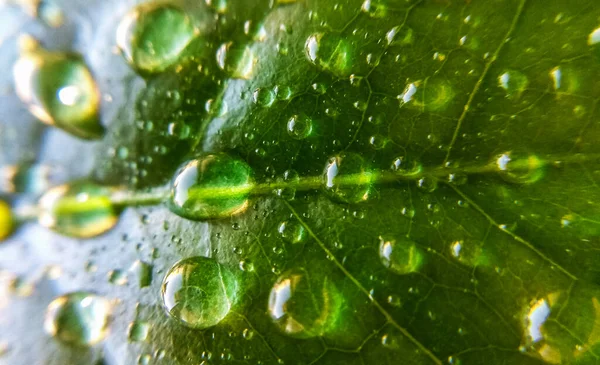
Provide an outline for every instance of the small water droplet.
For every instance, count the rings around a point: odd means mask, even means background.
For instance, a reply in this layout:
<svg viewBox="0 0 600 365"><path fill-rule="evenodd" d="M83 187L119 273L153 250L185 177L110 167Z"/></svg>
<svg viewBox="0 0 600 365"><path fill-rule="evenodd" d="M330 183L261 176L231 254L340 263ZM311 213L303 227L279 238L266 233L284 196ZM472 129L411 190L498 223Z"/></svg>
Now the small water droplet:
<svg viewBox="0 0 600 365"><path fill-rule="evenodd" d="M313 123L311 119L304 115L294 115L287 121L287 130L289 135L293 138L299 140L305 139L312 133Z"/></svg>
<svg viewBox="0 0 600 365"><path fill-rule="evenodd" d="M253 96L253 100L255 104L262 106L267 107L271 106L274 102L276 98L276 96L273 90L265 88L259 88L254 91Z"/></svg>
<svg viewBox="0 0 600 365"><path fill-rule="evenodd" d="M163 302L168 314L173 318L188 327L201 329L211 327L217 324L225 318L235 303L238 293L238 282L229 269L211 259L203 257L191 257L178 262L169 270L164 279L161 292Z"/></svg>
<svg viewBox="0 0 600 365"><path fill-rule="evenodd" d="M397 274L403 275L418 271L424 262L424 255L421 249L417 246L415 242L407 238L403 238L399 240L391 239L380 237L379 254L381 260L385 267Z"/></svg>
<svg viewBox="0 0 600 365"><path fill-rule="evenodd" d="M41 225L64 235L79 238L89 238L105 233L116 225L119 215L118 209L114 207L110 199L111 189L96 185L88 182L81 181L70 184L62 185L51 189L40 198L38 206L39 210L38 220Z"/></svg>
<svg viewBox="0 0 600 365"><path fill-rule="evenodd" d="M221 45L217 51L216 56L217 63L219 67L233 78L242 79L248 79L252 78L256 64L258 60L250 47L231 42L229 42Z"/></svg>
<svg viewBox="0 0 600 365"><path fill-rule="evenodd" d="M521 151L509 151L498 156L495 161L495 164L502 179L510 183L523 184L531 184L536 182L543 178L545 172L543 161L533 154Z"/></svg>
<svg viewBox="0 0 600 365"><path fill-rule="evenodd" d="M251 168L243 161L222 153L210 154L209 152L183 164L176 174L172 184L169 208L176 214L192 220L204 220L214 218L228 217L245 211L248 206L248 195L254 184Z"/></svg>
<svg viewBox="0 0 600 365"><path fill-rule="evenodd" d="M305 53L308 60L314 65L339 77L344 77L351 74L351 63L352 65L351 47L349 41L340 35L335 33L315 33L308 37L305 46Z"/></svg>
<svg viewBox="0 0 600 365"><path fill-rule="evenodd" d="M130 323L128 329L128 340L131 342L141 342L146 341L150 330L150 325L146 322L136 320Z"/></svg>
<svg viewBox="0 0 600 365"><path fill-rule="evenodd" d="M501 88L505 90L508 98L513 99L518 99L526 89L529 85L529 81L526 75L518 71L512 70L506 71L498 77L498 83Z"/></svg>
<svg viewBox="0 0 600 365"><path fill-rule="evenodd" d="M178 61L183 51L194 38L197 32L191 20L185 12L174 5L162 3L145 3L133 8L121 21L117 30L117 44L126 60L136 69L141 72L154 73L163 71Z"/></svg>
<svg viewBox="0 0 600 365"><path fill-rule="evenodd" d="M46 332L60 341L67 344L77 346L91 346L103 340L107 333L108 318L111 308L109 301L104 298L88 292L75 292L58 297L53 300L48 306L45 317L44 326Z"/></svg>
<svg viewBox="0 0 600 365"><path fill-rule="evenodd" d="M283 240L288 243L295 244L300 243L304 241L307 235L306 229L304 227L300 222L294 219L290 219L281 223L278 228L278 231Z"/></svg>

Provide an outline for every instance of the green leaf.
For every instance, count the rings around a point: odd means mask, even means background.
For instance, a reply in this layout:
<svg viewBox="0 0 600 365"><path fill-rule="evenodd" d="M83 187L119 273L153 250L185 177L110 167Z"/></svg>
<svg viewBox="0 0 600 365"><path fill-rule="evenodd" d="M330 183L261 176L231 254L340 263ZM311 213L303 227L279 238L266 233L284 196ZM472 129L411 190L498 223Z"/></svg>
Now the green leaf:
<svg viewBox="0 0 600 365"><path fill-rule="evenodd" d="M40 162L66 169L68 179L89 175L106 185L124 185L133 196L166 186L182 163L205 153L223 153L250 166L255 181L249 206L239 214L201 222L189 221L170 212L167 204L126 208L114 230L97 238L78 240L62 237L33 223L22 226L14 237L0 247L1 290L0 345L1 360L11 364L64 363L253 364L593 364L600 361L600 272L595 265L600 259L599 119L599 46L600 8L593 0L547 1L523 0L449 1L425 0L305 1L214 0L181 6L199 32L175 63L157 75L136 76L121 56L94 47L115 44L114 25L130 10L116 4L86 3L85 8L98 10L94 38L106 43L86 43L81 49L103 93L116 94L102 106L107 135L99 142L80 142L52 129L41 139L27 116L26 128L11 124L23 110L9 109L16 96L0 96L9 113L0 127L13 132L15 142L2 135L4 164L22 163L33 142L40 145ZM217 297L213 302L227 302L228 313L217 325L204 329L189 329L165 312L160 295L162 278L177 261L196 256L208 257L236 277L210 284L212 292L236 282L236 301ZM73 291L94 292L114 301L107 337L102 344L87 349L68 347L48 338L43 329L44 309L55 297ZM227 173L213 176L215 191L226 195ZM202 298L206 293L198 282L185 295ZM124 280L108 280L114 269L127 273ZM9 20L24 17L5 5ZM59 41L50 37L41 40L50 48Z"/></svg>

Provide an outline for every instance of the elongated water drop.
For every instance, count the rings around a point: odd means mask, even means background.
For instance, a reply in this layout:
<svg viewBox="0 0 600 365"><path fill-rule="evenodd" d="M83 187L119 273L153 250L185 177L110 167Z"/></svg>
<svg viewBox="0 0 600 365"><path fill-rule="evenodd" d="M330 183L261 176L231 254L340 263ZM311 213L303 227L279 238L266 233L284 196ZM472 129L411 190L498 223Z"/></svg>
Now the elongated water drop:
<svg viewBox="0 0 600 365"><path fill-rule="evenodd" d="M322 336L332 329L339 316L343 298L328 276L321 277L317 274L311 274L303 269L294 269L283 274L275 283L270 294L268 308L270 316L281 331L293 337L306 338Z"/></svg>
<svg viewBox="0 0 600 365"><path fill-rule="evenodd" d="M110 199L111 189L88 182L81 181L52 188L41 197L39 203L39 213L38 220L40 224L61 234L78 238L90 238L104 233L114 227L118 220L119 210L112 203Z"/></svg>
<svg viewBox="0 0 600 365"><path fill-rule="evenodd" d="M397 240L380 237L379 255L383 265L395 273L401 275L416 272L421 268L424 260L424 255L422 250L417 246L415 242L407 238Z"/></svg>
<svg viewBox="0 0 600 365"><path fill-rule="evenodd" d="M44 326L46 332L64 343L75 346L91 346L103 340L107 333L107 327L111 306L110 302L106 299L93 293L83 292L76 292L57 297L48 306L45 317Z"/></svg>
<svg viewBox="0 0 600 365"><path fill-rule="evenodd" d="M170 209L176 214L192 220L202 220L226 217L241 213L248 207L248 196L254 184L251 168L243 161L222 153L205 154L183 164L176 174L172 184L170 203Z"/></svg>
<svg viewBox="0 0 600 365"><path fill-rule="evenodd" d="M80 56L72 53L53 52L42 49L35 40L26 37L21 40L22 45L20 57L16 63L13 70L16 93L22 101L26 103L31 113L41 121L60 128L78 137L86 139L96 139L102 137L104 133L104 127L100 124L98 115L100 100L99 92L95 81L89 69Z"/></svg>
<svg viewBox="0 0 600 365"><path fill-rule="evenodd" d="M163 71L178 61L183 51L194 38L197 32L191 20L184 11L170 4L154 3L139 5L123 18L117 30L117 43L127 61L136 69L143 72L154 73Z"/></svg>
<svg viewBox="0 0 600 365"><path fill-rule="evenodd" d="M334 199L346 203L357 203L368 199L371 187L371 175L366 169L366 164L361 156L355 153L348 152L330 158L325 168L323 176L323 183L325 191Z"/></svg>
<svg viewBox="0 0 600 365"><path fill-rule="evenodd" d="M237 299L238 284L236 279L230 270L212 259L204 257L191 257L178 262L169 270L163 281L161 293L165 309L170 316L186 326L199 329L206 328L216 325L227 316Z"/></svg>
<svg viewBox="0 0 600 365"><path fill-rule="evenodd" d="M0 200L0 242L10 236L14 229L15 223L12 211L10 206L4 201Z"/></svg>
<svg viewBox="0 0 600 365"><path fill-rule="evenodd" d="M519 184L531 184L540 180L544 175L544 163L536 155L520 151L509 151L498 156L495 161L496 166L501 177L507 182Z"/></svg>

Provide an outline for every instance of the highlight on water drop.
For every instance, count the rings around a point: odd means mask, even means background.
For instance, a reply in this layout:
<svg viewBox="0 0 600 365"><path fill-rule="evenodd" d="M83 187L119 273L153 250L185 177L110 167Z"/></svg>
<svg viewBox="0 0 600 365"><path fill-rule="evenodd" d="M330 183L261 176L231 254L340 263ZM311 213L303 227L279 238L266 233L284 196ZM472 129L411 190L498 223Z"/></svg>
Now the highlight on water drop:
<svg viewBox="0 0 600 365"><path fill-rule="evenodd" d="M508 151L497 156L494 162L497 168L499 174L502 179L508 182L518 184L532 184L542 179L545 173L544 168L544 163L537 155L522 151Z"/></svg>
<svg viewBox="0 0 600 365"><path fill-rule="evenodd" d="M191 257L178 262L167 272L162 285L161 294L164 306L169 316L175 319L187 327L198 329L202 329L215 326L225 318L235 304L238 296L238 282L230 269L218 263L214 259L203 257Z"/></svg>
<svg viewBox="0 0 600 365"><path fill-rule="evenodd" d="M147 73L161 72L173 65L179 60L183 51L197 35L197 31L190 17L181 9L171 4L159 3L146 3L133 8L121 21L117 30L117 44L125 58L136 70Z"/></svg>
<svg viewBox="0 0 600 365"><path fill-rule="evenodd" d="M59 297L55 299L48 305L45 316L44 325L46 332L60 341L66 344L74 346L85 347L94 345L100 342L105 338L108 331L108 327L109 317L112 305L108 299L89 292L74 292Z"/></svg>
<svg viewBox="0 0 600 365"><path fill-rule="evenodd" d="M37 41L28 36L22 36L21 41L21 47L20 56L13 69L13 74L16 92L21 101L27 105L30 112L37 118L44 123L58 127L77 137L85 139L97 139L102 137L105 131L99 120L100 94L95 80L91 72L81 56L73 53L48 51L42 48Z"/></svg>
<svg viewBox="0 0 600 365"><path fill-rule="evenodd" d="M38 204L39 213L38 220L41 225L61 234L77 238L91 238L102 234L113 228L118 221L120 210L112 204L110 197L112 189L85 181L79 181L52 188L41 197Z"/></svg>
<svg viewBox="0 0 600 365"><path fill-rule="evenodd" d="M253 173L250 167L243 161L223 153L206 153L183 164L176 174L172 183L169 207L177 215L194 220L203 220L227 217L238 214L246 210L249 204L249 195L254 185Z"/></svg>

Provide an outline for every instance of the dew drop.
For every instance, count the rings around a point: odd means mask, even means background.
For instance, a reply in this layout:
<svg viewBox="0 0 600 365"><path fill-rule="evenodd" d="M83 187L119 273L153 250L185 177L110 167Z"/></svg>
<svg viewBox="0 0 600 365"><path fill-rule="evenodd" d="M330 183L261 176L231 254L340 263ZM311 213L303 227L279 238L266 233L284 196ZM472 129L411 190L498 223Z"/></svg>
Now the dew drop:
<svg viewBox="0 0 600 365"><path fill-rule="evenodd" d="M417 180L417 187L421 190L428 193L434 192L437 189L438 185L438 181L435 177L429 176L425 176Z"/></svg>
<svg viewBox="0 0 600 365"><path fill-rule="evenodd" d="M540 180L544 175L544 162L536 156L536 155L520 151L509 151L498 156L495 161L495 164L502 179L508 182L518 184L531 184Z"/></svg>
<svg viewBox="0 0 600 365"><path fill-rule="evenodd" d="M252 49L247 46L236 44L238 43L229 42L221 45L218 49L216 55L217 64L221 69L229 74L232 78L241 79L248 79L252 78L257 59Z"/></svg>
<svg viewBox="0 0 600 365"><path fill-rule="evenodd" d="M338 34L334 33L315 33L308 37L305 46L305 53L308 60L317 67L330 72L339 77L345 77L350 75L351 71L352 58L351 53L352 52L350 44L345 38Z"/></svg>
<svg viewBox="0 0 600 365"><path fill-rule="evenodd" d="M114 285L118 285L121 286L127 284L128 281L126 272L125 272L121 270L113 270L109 272L108 277L110 283Z"/></svg>
<svg viewBox="0 0 600 365"><path fill-rule="evenodd" d="M141 288L147 287L151 285L153 276L152 269L153 271L153 265L140 260L136 260L130 267L129 271L133 273L137 276L138 282L138 287Z"/></svg>
<svg viewBox="0 0 600 365"><path fill-rule="evenodd" d="M290 136L295 139L300 140L307 138L311 134L312 130L312 120L304 115L294 115L287 121L287 131Z"/></svg>
<svg viewBox="0 0 600 365"><path fill-rule="evenodd" d="M34 39L23 38L20 57L14 67L13 72L16 92L19 97L28 107L31 113L44 123L58 127L75 136L86 139L97 139L102 137L105 131L99 120L100 95L95 80L87 66L79 55L59 52L51 52L41 48Z"/></svg>
<svg viewBox="0 0 600 365"><path fill-rule="evenodd" d="M347 152L330 158L325 168L323 176L323 186L328 195L335 200L346 203L356 203L367 200L369 196L371 188L371 175L366 169L366 164L364 160L360 155L351 152Z"/></svg>
<svg viewBox="0 0 600 365"><path fill-rule="evenodd" d="M383 4L381 0L365 0L361 6L361 10L366 13L371 17L376 18L384 18L387 14L387 10L388 12L387 5Z"/></svg>
<svg viewBox="0 0 600 365"><path fill-rule="evenodd" d="M251 168L243 161L222 153L207 153L183 164L176 174L172 184L169 206L174 213L185 218L196 220L204 220L214 218L228 217L245 211L249 204L248 195L254 185Z"/></svg>
<svg viewBox="0 0 600 365"><path fill-rule="evenodd" d="M187 327L201 329L214 326L225 318L235 303L238 293L238 282L230 270L212 259L203 257L191 257L178 262L167 272L162 285L161 294L165 309L169 315Z"/></svg>
<svg viewBox="0 0 600 365"><path fill-rule="evenodd" d="M600 27L598 27L591 32L588 37L588 45L592 46L600 43Z"/></svg>
<svg viewBox="0 0 600 365"><path fill-rule="evenodd" d="M518 99L526 89L528 87L529 81L526 75L518 71L512 70L506 71L498 77L498 84L501 88L505 90L506 96L510 99Z"/></svg>
<svg viewBox="0 0 600 365"><path fill-rule="evenodd" d="M4 240L9 237L12 233L15 227L15 222L12 211L11 207L4 201L0 199L0 241Z"/></svg>
<svg viewBox="0 0 600 365"><path fill-rule="evenodd" d="M395 26L386 33L386 41L388 46L393 44L406 45L412 44L414 40L413 31L412 29L405 26Z"/></svg>
<svg viewBox="0 0 600 365"><path fill-rule="evenodd" d="M382 264L396 274L403 275L418 271L422 265L424 260L424 255L421 249L417 246L415 242L407 238L403 238L400 240L387 239L380 236L379 254Z"/></svg>
<svg viewBox="0 0 600 365"><path fill-rule="evenodd" d="M403 175L413 175L417 174L421 172L422 168L421 164L416 160L403 156L399 156L392 161L391 167L392 171L397 172Z"/></svg>
<svg viewBox="0 0 600 365"><path fill-rule="evenodd" d="M225 14L227 11L227 1L225 0L205 0L206 5L210 8L217 13L221 14Z"/></svg>
<svg viewBox="0 0 600 365"><path fill-rule="evenodd" d="M470 240L455 240L450 245L450 253L453 258L457 260L461 263L470 266L474 267L483 265L487 264L487 260L484 254L483 243L478 241Z"/></svg>
<svg viewBox="0 0 600 365"><path fill-rule="evenodd" d="M278 231L282 239L286 242L291 244L295 244L303 242L306 238L307 234L306 230L302 224L298 221L294 219L290 219L281 223L278 228Z"/></svg>
<svg viewBox="0 0 600 365"><path fill-rule="evenodd" d="M46 192L40 199L38 204L39 210L38 221L43 226L64 235L79 238L88 238L100 235L113 228L118 221L119 211L112 203L110 199L111 189L94 184L90 182L81 181L55 187Z"/></svg>
<svg viewBox="0 0 600 365"><path fill-rule="evenodd" d="M183 51L197 34L190 18L181 9L169 4L157 3L139 5L129 12L120 23L117 30L117 44L126 60L138 71L149 73L161 72L177 62L180 58Z"/></svg>
<svg viewBox="0 0 600 365"><path fill-rule="evenodd" d="M328 277L320 277L316 274L309 274L305 269L293 269L280 276L271 290L268 305L269 314L279 329L286 334L298 338L310 338L324 335L334 326L339 314L343 300L337 289Z"/></svg>
<svg viewBox="0 0 600 365"><path fill-rule="evenodd" d="M150 325L146 322L136 320L136 321L130 323L128 329L128 338L129 342L142 342L146 340L148 336L150 329Z"/></svg>
<svg viewBox="0 0 600 365"><path fill-rule="evenodd" d="M74 346L90 346L100 342L104 339L107 333L107 327L111 306L110 302L104 298L88 292L75 292L58 297L48 305L44 322L44 327L47 333L64 343Z"/></svg>
<svg viewBox="0 0 600 365"><path fill-rule="evenodd" d="M283 174L283 178L278 180L283 184L281 188L276 189L276 195L280 197L287 200L292 200L295 198L297 186L299 183L300 178L298 173L294 170L286 170Z"/></svg>
<svg viewBox="0 0 600 365"><path fill-rule="evenodd" d="M267 107L271 106L274 102L276 98L276 96L274 92L270 89L264 88L259 88L254 91L253 96L253 100L255 104L262 106Z"/></svg>

